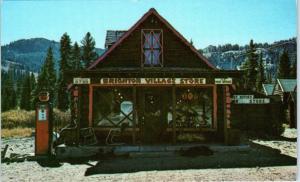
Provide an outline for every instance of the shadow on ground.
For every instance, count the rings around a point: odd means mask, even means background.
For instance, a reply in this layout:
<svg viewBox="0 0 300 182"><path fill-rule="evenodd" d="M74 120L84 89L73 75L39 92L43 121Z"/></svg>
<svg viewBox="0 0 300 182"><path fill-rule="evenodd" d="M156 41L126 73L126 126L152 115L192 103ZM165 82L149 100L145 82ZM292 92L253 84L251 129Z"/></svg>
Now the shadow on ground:
<svg viewBox="0 0 300 182"><path fill-rule="evenodd" d="M131 156L114 157L112 156L98 160L97 164L87 169L85 173L86 176L97 174L127 173L142 171L165 170L197 169L210 168L228 168L251 167L281 166L296 165L296 158L280 154L280 151L275 149L265 147L261 147L257 146L252 146L250 150L246 151L232 152L215 152L209 155L204 155L200 153L197 155L190 156L184 155L183 157L182 153L178 152L168 156L158 157L160 156L152 157L129 157Z"/></svg>

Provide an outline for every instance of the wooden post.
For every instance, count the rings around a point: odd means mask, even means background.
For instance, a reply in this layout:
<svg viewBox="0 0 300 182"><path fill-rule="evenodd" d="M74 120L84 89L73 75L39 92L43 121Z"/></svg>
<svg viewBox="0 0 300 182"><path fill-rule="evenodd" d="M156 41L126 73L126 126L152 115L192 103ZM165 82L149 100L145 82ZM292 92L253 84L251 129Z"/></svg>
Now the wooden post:
<svg viewBox="0 0 300 182"><path fill-rule="evenodd" d="M136 98L136 86L134 86L133 89L133 131L132 136L133 144L137 143L136 142L136 117L137 119L136 115L137 113L136 108L137 110L136 103L137 105Z"/></svg>
<svg viewBox="0 0 300 182"><path fill-rule="evenodd" d="M217 126L217 87L215 84L213 87L213 128L215 128L216 130Z"/></svg>
<svg viewBox="0 0 300 182"><path fill-rule="evenodd" d="M76 143L77 147L79 144L80 130L81 126L82 106L82 87L81 85L79 86L78 84L78 102L77 100L78 104L77 102L78 106L77 104L78 109L77 124L76 122L77 126L76 139Z"/></svg>
<svg viewBox="0 0 300 182"><path fill-rule="evenodd" d="M175 145L176 141L176 88L174 84L172 87L172 117L173 123L172 127L173 137L173 142Z"/></svg>
<svg viewBox="0 0 300 182"><path fill-rule="evenodd" d="M226 101L226 92L227 94L226 87L228 86L223 86L223 113L224 129L224 141L227 146L228 142L228 137L227 122L227 109L226 104L227 106Z"/></svg>
<svg viewBox="0 0 300 182"><path fill-rule="evenodd" d="M93 88L90 84L89 87L89 110L88 117L89 127L92 127L92 122L93 108Z"/></svg>

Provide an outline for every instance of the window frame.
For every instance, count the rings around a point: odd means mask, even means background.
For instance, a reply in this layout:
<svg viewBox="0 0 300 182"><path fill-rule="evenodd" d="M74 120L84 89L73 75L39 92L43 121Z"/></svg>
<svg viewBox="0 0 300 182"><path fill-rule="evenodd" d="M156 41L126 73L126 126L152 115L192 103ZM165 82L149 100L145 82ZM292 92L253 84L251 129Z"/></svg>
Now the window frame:
<svg viewBox="0 0 300 182"><path fill-rule="evenodd" d="M156 68L163 67L164 60L163 51L163 30L161 29L142 29L141 32L141 67L144 68ZM144 46L145 42L145 37L147 33L153 34L155 33L159 33L159 34L160 41L159 39L160 50L159 48L160 51L158 64L146 64L145 57L145 50ZM149 50L151 49L150 47Z"/></svg>

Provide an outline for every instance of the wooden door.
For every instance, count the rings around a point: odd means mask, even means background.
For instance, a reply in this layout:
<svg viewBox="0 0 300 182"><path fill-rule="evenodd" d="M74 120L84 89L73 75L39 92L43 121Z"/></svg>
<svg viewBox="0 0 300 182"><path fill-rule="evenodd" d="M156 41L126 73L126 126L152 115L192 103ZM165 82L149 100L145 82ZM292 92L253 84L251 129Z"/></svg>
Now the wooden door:
<svg viewBox="0 0 300 182"><path fill-rule="evenodd" d="M159 143L161 137L165 131L166 127L164 127L164 121L163 117L165 114L163 107L163 101L164 101L163 97L165 96L163 90L162 90L158 88L145 88L144 91L143 97L144 102L143 107L144 108L142 126L142 135L143 143Z"/></svg>

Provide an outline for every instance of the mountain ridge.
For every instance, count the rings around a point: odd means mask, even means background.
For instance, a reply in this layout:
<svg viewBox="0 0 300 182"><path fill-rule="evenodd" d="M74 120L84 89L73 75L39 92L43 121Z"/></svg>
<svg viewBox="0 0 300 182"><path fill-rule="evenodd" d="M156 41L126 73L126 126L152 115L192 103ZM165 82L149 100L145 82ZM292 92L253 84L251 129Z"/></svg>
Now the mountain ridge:
<svg viewBox="0 0 300 182"><path fill-rule="evenodd" d="M5 71L10 66L15 66L19 69L22 69L34 72L39 72L45 60L48 48L52 46L54 61L55 59L55 68L57 69L59 64L60 56L60 43L53 40L49 40L45 38L39 37L40 38L21 39L17 40L5 45L1 46L1 60L2 60L1 64ZM104 49L96 48L97 55L101 55L104 51Z"/></svg>
<svg viewBox="0 0 300 182"><path fill-rule="evenodd" d="M55 62L55 67L58 68L60 56L60 52L59 50L60 46L59 42L41 37L37 37L39 38L21 39L17 40L5 45L1 46L1 64L3 70L7 70L9 66L13 66L19 69L26 70L37 73L40 69L44 62L47 53L47 49L51 46L53 50L53 54ZM235 44L227 44L223 45L219 45L217 46L211 45L203 49L198 50L215 66L220 69L229 70L239 70L246 58L247 51L248 45L242 46ZM266 70L270 72L274 76L276 73L277 67L279 62L279 58L283 51L283 50L287 50L292 62L296 61L296 38L291 38L291 39L276 41L271 44L265 43L256 43L257 51L258 54L262 54ZM97 48L96 47L96 51L99 56L105 51L105 49Z"/></svg>

